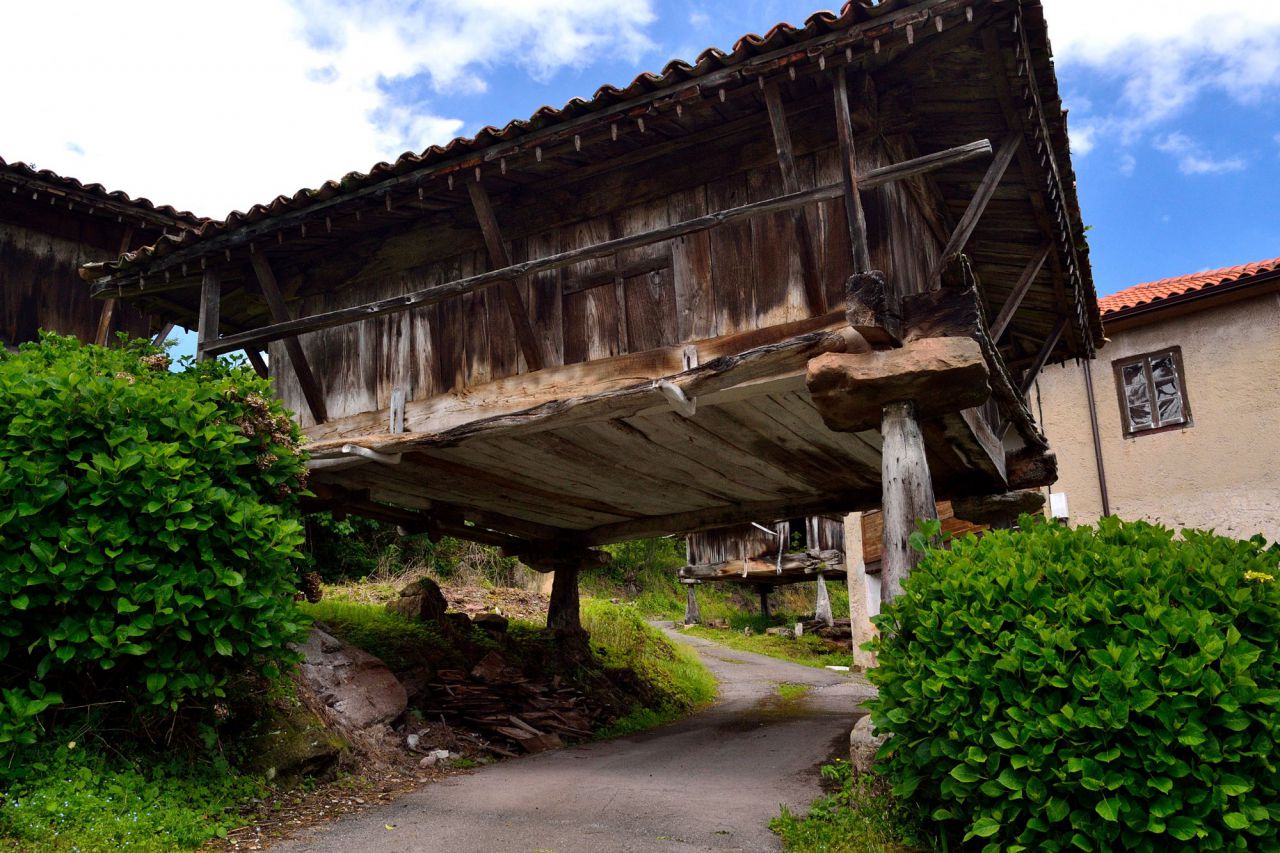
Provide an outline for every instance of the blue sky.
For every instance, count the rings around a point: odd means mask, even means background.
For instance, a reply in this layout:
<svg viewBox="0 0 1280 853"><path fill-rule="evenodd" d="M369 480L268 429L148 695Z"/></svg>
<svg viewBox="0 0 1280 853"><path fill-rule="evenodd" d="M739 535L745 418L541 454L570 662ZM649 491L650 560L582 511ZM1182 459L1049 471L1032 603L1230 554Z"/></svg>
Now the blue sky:
<svg viewBox="0 0 1280 853"><path fill-rule="evenodd" d="M728 49L743 32L761 32L781 20L799 23L818 7L815 0L467 0L226 0L217 4L174 4L167 0L135 0L127 17L112 5L78 0L48 0L8 10L9 32L59 31L60 50L50 51L41 39L14 39L0 55L0 76L24 82L8 90L0 121L0 154L214 217L439 142L592 93L601 83L625 84L642 70L658 71L672 57L692 59L706 46ZM1269 193L1280 178L1280 3L1272 0L1044 0L1062 86L1071 114L1074 160L1097 286L1103 294L1143 281L1280 255L1280 222Z"/></svg>

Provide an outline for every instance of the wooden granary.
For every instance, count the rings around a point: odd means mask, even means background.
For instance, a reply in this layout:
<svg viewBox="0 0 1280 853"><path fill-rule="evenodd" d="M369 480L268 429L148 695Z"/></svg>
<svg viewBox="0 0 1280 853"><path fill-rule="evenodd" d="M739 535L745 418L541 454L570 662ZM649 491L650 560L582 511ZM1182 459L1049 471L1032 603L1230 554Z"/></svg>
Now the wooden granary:
<svg viewBox="0 0 1280 853"><path fill-rule="evenodd" d="M9 347L35 340L42 329L79 337L82 341L104 343L121 330L137 337L162 331L163 322L147 315L139 305L118 306L114 301L92 301L79 277L78 270L84 263L114 258L131 249L157 242L163 235L191 228L203 221L196 216L114 192L20 162L7 163L0 158L0 344Z"/></svg>
<svg viewBox="0 0 1280 853"><path fill-rule="evenodd" d="M311 441L315 504L495 544L556 575L550 622L576 627L576 571L598 559L591 546L639 537L885 506L886 573L907 571L906 534L939 498L996 493L1052 480L1053 459L1023 397L1043 363L1091 354L1101 334L1041 5L1033 0L889 0L874 6L860 2L699 57L582 100L287 197L85 270L95 296L130 300L199 328L201 355L268 348L272 377Z"/></svg>

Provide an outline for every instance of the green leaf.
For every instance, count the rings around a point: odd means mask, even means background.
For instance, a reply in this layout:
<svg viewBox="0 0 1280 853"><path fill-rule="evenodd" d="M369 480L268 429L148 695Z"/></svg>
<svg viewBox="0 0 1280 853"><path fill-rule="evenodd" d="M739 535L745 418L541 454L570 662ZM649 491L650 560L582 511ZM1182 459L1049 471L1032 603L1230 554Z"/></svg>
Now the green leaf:
<svg viewBox="0 0 1280 853"><path fill-rule="evenodd" d="M994 835L1001 829L1002 825L999 821L991 817L984 816L977 819L971 826L970 830L964 837L963 841L968 841L976 837L981 838L988 838Z"/></svg>
<svg viewBox="0 0 1280 853"><path fill-rule="evenodd" d="M1248 817L1244 814L1240 812L1228 812L1223 815L1223 822L1229 828L1235 830L1242 830L1246 829L1252 825Z"/></svg>
<svg viewBox="0 0 1280 853"><path fill-rule="evenodd" d="M958 781L964 783L970 783L978 781L981 777L975 769L968 765L964 764L954 766L950 773L951 776Z"/></svg>
<svg viewBox="0 0 1280 853"><path fill-rule="evenodd" d="M1099 816L1110 822L1117 822L1120 812L1120 803L1118 799L1103 799L1095 805L1095 810Z"/></svg>
<svg viewBox="0 0 1280 853"><path fill-rule="evenodd" d="M230 642L221 637L215 637L213 641L217 653L223 656L230 656L232 653L232 646Z"/></svg>

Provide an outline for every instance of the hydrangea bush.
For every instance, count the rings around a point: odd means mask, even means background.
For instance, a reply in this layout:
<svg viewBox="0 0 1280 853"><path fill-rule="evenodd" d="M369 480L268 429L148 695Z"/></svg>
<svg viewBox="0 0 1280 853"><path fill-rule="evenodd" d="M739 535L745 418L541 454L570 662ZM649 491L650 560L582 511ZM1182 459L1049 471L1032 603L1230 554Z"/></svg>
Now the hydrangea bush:
<svg viewBox="0 0 1280 853"><path fill-rule="evenodd" d="M139 340L111 348L82 345L74 339L50 335L0 358L0 678L0 743L34 741L39 714L64 702L123 701L143 707L176 708L183 701L220 695L226 673L251 661L271 667L301 630L292 600L303 535L296 513L297 496L305 487L305 462L296 425L272 398L268 383L245 369L215 360L174 372L165 353Z"/></svg>
<svg viewBox="0 0 1280 853"><path fill-rule="evenodd" d="M870 674L881 693L871 705L875 726L890 733L877 766L895 782L895 794L915 799L963 841L988 850L1162 850L1192 847L1203 850L1277 850L1280 828L1280 550L1260 538L1244 541L1188 530L1179 538L1159 526L1105 519L1096 527L1067 528L1024 517L1021 532L996 531L955 541L950 550L930 550L900 597L875 621L883 635L874 645L880 666Z"/></svg>

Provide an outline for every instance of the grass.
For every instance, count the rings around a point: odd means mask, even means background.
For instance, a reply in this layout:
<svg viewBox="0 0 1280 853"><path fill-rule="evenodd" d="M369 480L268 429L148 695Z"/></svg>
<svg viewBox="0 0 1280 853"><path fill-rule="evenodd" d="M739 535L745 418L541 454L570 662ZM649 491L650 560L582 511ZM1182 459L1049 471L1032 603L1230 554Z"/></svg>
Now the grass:
<svg viewBox="0 0 1280 853"><path fill-rule="evenodd" d="M737 650L766 655L817 668L833 665L838 666L851 666L852 652L834 652L819 636L805 635L798 638L790 638L756 632L748 636L738 630L706 627L699 625L684 628L689 634L716 642Z"/></svg>
<svg viewBox="0 0 1280 853"><path fill-rule="evenodd" d="M919 849L924 831L923 824L918 816L892 798L884 781L872 776L855 778L847 761L838 760L822 768L823 781L833 790L812 804L806 816L796 816L783 806L780 816L770 821L770 829L780 837L787 853L903 853Z"/></svg>
<svg viewBox="0 0 1280 853"><path fill-rule="evenodd" d="M810 685L794 683L782 683L775 686L775 689L778 695L785 701L795 701L804 697L810 690Z"/></svg>
<svg viewBox="0 0 1280 853"><path fill-rule="evenodd" d="M131 761L93 742L82 744L69 739L72 733L63 732L60 738L23 750L13 765L0 769L0 849L91 852L124 849L145 853L195 848L243 823L239 809L263 793L261 782L236 773L222 759L186 753L175 758L141 754Z"/></svg>
<svg viewBox="0 0 1280 853"><path fill-rule="evenodd" d="M323 622L334 636L383 660L393 671L401 672L431 661L439 665L457 665L456 654L435 625L408 619L381 606L326 598L318 603L299 602L298 606L303 614L314 621Z"/></svg>
<svg viewBox="0 0 1280 853"><path fill-rule="evenodd" d="M692 651L672 642L659 631L648 625L637 607L624 604L615 605L605 601L587 599L582 602L583 625L590 632L592 645L607 667L630 667L654 691L655 701L651 707L638 707L597 733L597 737L611 737L635 733L675 720L715 700L716 680Z"/></svg>

